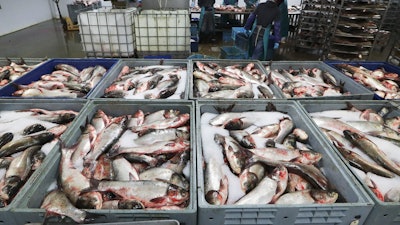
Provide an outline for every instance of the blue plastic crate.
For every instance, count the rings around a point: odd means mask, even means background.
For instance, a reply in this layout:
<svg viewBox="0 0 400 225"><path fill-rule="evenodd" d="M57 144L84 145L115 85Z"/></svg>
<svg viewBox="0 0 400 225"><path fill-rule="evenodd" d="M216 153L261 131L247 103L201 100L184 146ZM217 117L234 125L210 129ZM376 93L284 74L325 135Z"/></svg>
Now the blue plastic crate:
<svg viewBox="0 0 400 225"><path fill-rule="evenodd" d="M50 74L53 72L56 65L61 63L70 65L75 67L79 70L89 67L99 65L103 66L108 71L103 75L102 81L112 69L118 62L118 59L71 59L65 58L67 59L53 59L49 60L23 76L14 81L10 84L4 87L0 91L0 98L21 98L19 97L12 96L13 93L18 90L18 85L27 85L35 81L40 80L42 75ZM84 96L86 99L91 93L95 87Z"/></svg>
<svg viewBox="0 0 400 225"><path fill-rule="evenodd" d="M244 33L247 31L242 27L232 27L232 35L231 37L234 42L236 38L237 33L238 34L240 33Z"/></svg>
<svg viewBox="0 0 400 225"><path fill-rule="evenodd" d="M228 42L232 41L231 32L229 31L223 31L222 34L222 39L224 42Z"/></svg>
<svg viewBox="0 0 400 225"><path fill-rule="evenodd" d="M247 51L242 50L235 46L224 46L220 48L221 50L221 59L247 59Z"/></svg>
<svg viewBox="0 0 400 225"><path fill-rule="evenodd" d="M249 37L247 35L240 33L239 33L235 36L237 37L233 40L235 41L235 46L247 52L249 49Z"/></svg>

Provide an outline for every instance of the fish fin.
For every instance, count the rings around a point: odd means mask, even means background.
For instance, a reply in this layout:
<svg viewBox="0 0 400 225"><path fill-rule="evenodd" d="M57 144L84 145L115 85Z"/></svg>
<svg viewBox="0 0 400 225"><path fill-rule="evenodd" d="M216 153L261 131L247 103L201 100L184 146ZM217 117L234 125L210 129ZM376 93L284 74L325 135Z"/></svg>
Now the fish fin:
<svg viewBox="0 0 400 225"><path fill-rule="evenodd" d="M266 112L277 111L276 107L273 103L269 102L268 103L265 109Z"/></svg>
<svg viewBox="0 0 400 225"><path fill-rule="evenodd" d="M235 107L235 103L234 103L230 105L224 108L225 107L220 107L214 106L214 107L220 114L228 112L231 112L234 107Z"/></svg>

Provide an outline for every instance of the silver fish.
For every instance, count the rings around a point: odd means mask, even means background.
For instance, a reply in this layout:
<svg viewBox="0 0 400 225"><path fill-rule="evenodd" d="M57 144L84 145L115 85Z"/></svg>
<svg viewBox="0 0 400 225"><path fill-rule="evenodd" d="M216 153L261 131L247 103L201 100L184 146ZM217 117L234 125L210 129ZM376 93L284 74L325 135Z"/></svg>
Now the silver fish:
<svg viewBox="0 0 400 225"><path fill-rule="evenodd" d="M140 173L139 176L140 180L158 180L167 182L178 186L187 190L189 190L189 182L181 175L177 173L172 170L165 168L155 167L146 170Z"/></svg>
<svg viewBox="0 0 400 225"><path fill-rule="evenodd" d="M281 144L286 136L293 130L294 126L294 124L292 120L288 118L283 118L279 123L279 131L277 135L274 139L275 142Z"/></svg>
<svg viewBox="0 0 400 225"><path fill-rule="evenodd" d="M270 203L273 198L276 192L277 186L277 182L267 176L265 176L255 188L236 202L235 201L235 205L259 204L260 204L264 205Z"/></svg>
<svg viewBox="0 0 400 225"><path fill-rule="evenodd" d="M313 190L306 190L287 193L281 196L275 203L276 204L314 204L312 203L330 204L335 203L339 195L335 192L330 192L322 190L317 190L311 189Z"/></svg>
<svg viewBox="0 0 400 225"><path fill-rule="evenodd" d="M190 142L186 140L174 140L172 141L159 141L154 143L150 145L133 147L128 147L112 149L108 152L108 156L110 157L114 157L120 154L128 153L145 154L156 155L169 153L173 153L182 152L190 148Z"/></svg>
<svg viewBox="0 0 400 225"><path fill-rule="evenodd" d="M71 161L71 157L73 153L71 149L62 148L61 151L62 153L59 170L60 172L59 178L60 176L60 182L64 193L66 194L73 204L75 204L81 192L87 190L91 187L90 182L78 169L74 168Z"/></svg>
<svg viewBox="0 0 400 225"><path fill-rule="evenodd" d="M270 175L270 178L276 181L277 182L277 186L275 195L273 197L270 202L273 203L277 202L276 201L286 190L288 182L288 172L285 166L281 165L279 165L274 169Z"/></svg>
<svg viewBox="0 0 400 225"><path fill-rule="evenodd" d="M54 190L46 195L40 207L40 208L45 209L47 213L52 213L63 216L67 216L73 220L78 223L82 223L85 221L86 217L86 212L77 208L72 204L63 191L59 190Z"/></svg>
<svg viewBox="0 0 400 225"><path fill-rule="evenodd" d="M264 176L266 172L265 169L264 164L257 162L253 163L245 168L239 176L241 188L245 193L247 193L256 187L259 182L261 181Z"/></svg>
<svg viewBox="0 0 400 225"><path fill-rule="evenodd" d="M347 130L343 131L345 137L353 144L359 148L375 161L387 169L399 175L400 175L400 167L394 162L381 150L380 150L378 146L367 138L362 136L357 133L352 132Z"/></svg>
<svg viewBox="0 0 400 225"><path fill-rule="evenodd" d="M180 138L187 140L189 139L189 133L188 131L184 131L176 128L170 128L168 129L154 130L134 140L135 144L141 145L152 144L157 141L171 141Z"/></svg>
<svg viewBox="0 0 400 225"><path fill-rule="evenodd" d="M126 116L121 116L113 119L110 124L106 127L105 127L103 131L97 135L96 140L94 143L93 149L88 153L84 159L84 163L88 165L92 164L102 153L107 152L112 145L116 142L125 130L128 121L128 117Z"/></svg>
<svg viewBox="0 0 400 225"><path fill-rule="evenodd" d="M11 141L4 145L0 149L0 157L9 156L17 152L23 151L24 150L29 147L37 145L42 145L54 139L55 135L53 133L49 132L43 132L45 133L34 134L29 136L25 136L19 139Z"/></svg>
<svg viewBox="0 0 400 225"><path fill-rule="evenodd" d="M137 181L101 181L98 185L96 189L103 192L110 192L114 193L119 196L123 199L132 199L141 201L145 207L157 207L175 205L181 205L188 201L190 196L188 191L171 184L165 182L144 180L139 180Z"/></svg>
<svg viewBox="0 0 400 225"><path fill-rule="evenodd" d="M208 203L215 205L223 205L226 203L228 196L228 186L229 184L227 176L223 173L221 165L217 161L214 157L211 157L206 165L205 174L205 182L204 186L205 194L205 198Z"/></svg>
<svg viewBox="0 0 400 225"><path fill-rule="evenodd" d="M115 174L115 180L120 181L126 181L135 180L139 180L139 174L137 170L131 165L131 163L124 158L122 157L120 157L113 160L112 163Z"/></svg>

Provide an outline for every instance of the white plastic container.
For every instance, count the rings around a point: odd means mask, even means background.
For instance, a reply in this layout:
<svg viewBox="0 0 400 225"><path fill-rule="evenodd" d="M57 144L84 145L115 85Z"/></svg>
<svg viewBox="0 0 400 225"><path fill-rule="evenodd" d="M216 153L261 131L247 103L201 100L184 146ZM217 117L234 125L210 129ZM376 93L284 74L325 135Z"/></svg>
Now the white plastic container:
<svg viewBox="0 0 400 225"><path fill-rule="evenodd" d="M188 10L142 10L135 18L135 28L136 42L138 53L139 54L146 52L190 52L190 15Z"/></svg>
<svg viewBox="0 0 400 225"><path fill-rule="evenodd" d="M137 11L136 8L122 9L101 8L101 9L94 10L80 13L78 16L78 21L83 49L88 56L117 57L129 57L134 55L135 43L135 16Z"/></svg>

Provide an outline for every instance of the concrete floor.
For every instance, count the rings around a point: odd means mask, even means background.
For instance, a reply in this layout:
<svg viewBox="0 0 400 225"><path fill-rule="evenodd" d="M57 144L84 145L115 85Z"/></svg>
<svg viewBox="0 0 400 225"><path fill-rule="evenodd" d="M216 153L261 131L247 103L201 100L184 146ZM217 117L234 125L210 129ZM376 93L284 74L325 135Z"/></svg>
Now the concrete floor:
<svg viewBox="0 0 400 225"><path fill-rule="evenodd" d="M61 24L60 20L55 19L47 21L41 23L7 35L0 36L0 57L8 57L13 58L17 57L28 58L81 58L86 57L86 55L82 48L82 46L79 31L64 31ZM321 60L318 56L302 52L296 51L290 39L285 43L281 44L280 48L275 52L273 60L293 60L297 61L314 60ZM209 56L215 58L220 58L220 46L232 46L234 45L233 41L226 41L221 32L216 34L215 42L211 43L200 43L198 52L191 53ZM385 61L387 58L377 56L376 61L380 60Z"/></svg>

